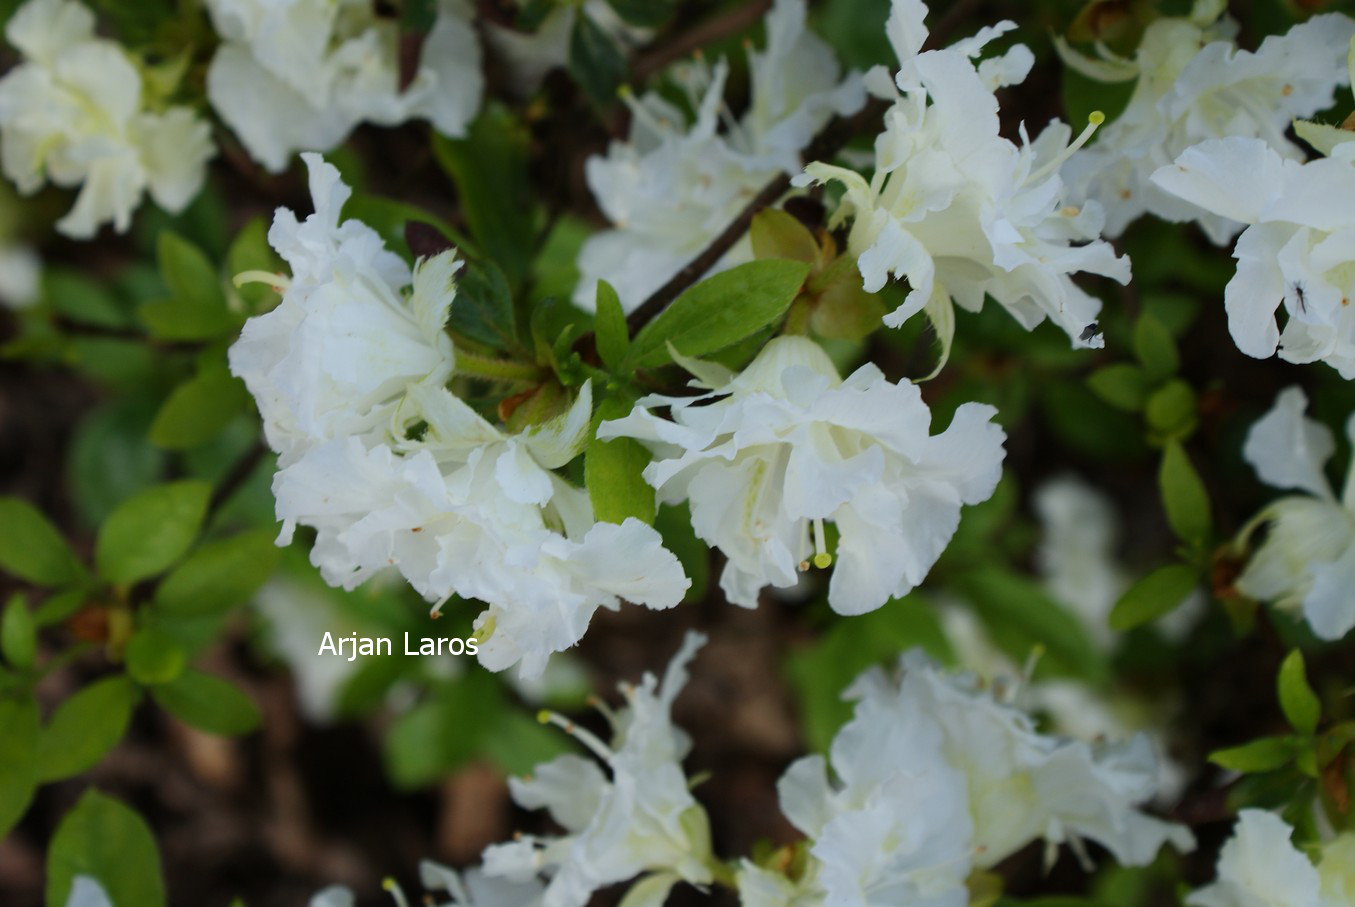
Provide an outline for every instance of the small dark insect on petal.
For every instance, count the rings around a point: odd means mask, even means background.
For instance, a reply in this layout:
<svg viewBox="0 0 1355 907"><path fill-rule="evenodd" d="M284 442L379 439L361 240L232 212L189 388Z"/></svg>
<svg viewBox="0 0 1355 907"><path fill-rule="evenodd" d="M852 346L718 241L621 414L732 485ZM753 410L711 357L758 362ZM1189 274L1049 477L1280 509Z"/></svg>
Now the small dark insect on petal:
<svg viewBox="0 0 1355 907"><path fill-rule="evenodd" d="M1100 333L1098 322L1092 322L1084 328L1079 337L1079 341L1086 342L1091 340Z"/></svg>

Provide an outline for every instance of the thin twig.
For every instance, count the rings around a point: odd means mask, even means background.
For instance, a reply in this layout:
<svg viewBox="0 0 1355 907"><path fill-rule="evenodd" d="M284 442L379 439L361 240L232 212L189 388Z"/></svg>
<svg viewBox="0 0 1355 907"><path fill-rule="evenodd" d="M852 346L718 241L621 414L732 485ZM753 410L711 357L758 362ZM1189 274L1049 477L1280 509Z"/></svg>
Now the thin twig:
<svg viewBox="0 0 1355 907"><path fill-rule="evenodd" d="M238 460L214 491L209 501L208 510L209 518L217 512L224 504L244 483L262 460L267 451L262 441L256 441L254 445Z"/></svg>
<svg viewBox="0 0 1355 907"><path fill-rule="evenodd" d="M631 81L638 83L672 63L724 38L754 25L772 5L771 0L757 0L735 7L724 15L703 21L672 39L659 42L655 49L637 57L632 67Z"/></svg>

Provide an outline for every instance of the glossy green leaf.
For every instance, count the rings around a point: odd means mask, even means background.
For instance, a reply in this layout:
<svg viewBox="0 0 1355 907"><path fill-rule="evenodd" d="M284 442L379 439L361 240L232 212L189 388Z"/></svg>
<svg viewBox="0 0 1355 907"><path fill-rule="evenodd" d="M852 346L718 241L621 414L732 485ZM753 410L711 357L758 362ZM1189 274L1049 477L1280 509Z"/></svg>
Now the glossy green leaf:
<svg viewBox="0 0 1355 907"><path fill-rule="evenodd" d="M596 345L599 356L605 366L614 371L619 370L629 347L630 339L625 313L615 290L606 280L599 280L596 295L595 328Z"/></svg>
<svg viewBox="0 0 1355 907"><path fill-rule="evenodd" d="M171 682L153 687L150 692L157 703L176 718L203 731L224 736L234 736L249 733L259 726L261 718L258 708L248 696L237 687L220 677L188 669Z"/></svg>
<svg viewBox="0 0 1355 907"><path fill-rule="evenodd" d="M0 619L0 652L11 667L25 670L33 667L36 654L36 627L33 615L27 605L25 598L22 594L16 593L9 600Z"/></svg>
<svg viewBox="0 0 1355 907"><path fill-rule="evenodd" d="M502 271L492 263L472 264L464 269L458 281L457 293L452 303L448 327L454 332L499 350L512 350L520 347L513 301L507 281Z"/></svg>
<svg viewBox="0 0 1355 907"><path fill-rule="evenodd" d="M224 367L205 369L176 388L158 411L149 433L151 442L168 450L186 450L211 441L222 431L232 418L244 410L249 397L242 381L231 375Z"/></svg>
<svg viewBox="0 0 1355 907"><path fill-rule="evenodd" d="M1268 737L1255 740L1241 746L1215 751L1209 755L1209 760L1225 769L1245 773L1255 773L1275 770L1283 766L1293 759L1297 751L1295 741L1286 737Z"/></svg>
<svg viewBox="0 0 1355 907"><path fill-rule="evenodd" d="M4 839L27 810L37 785L39 714L37 705L32 696L26 693L8 692L0 694L0 839Z"/></svg>
<svg viewBox="0 0 1355 907"><path fill-rule="evenodd" d="M1158 476L1159 487L1169 524L1179 539L1189 544L1204 545L1211 534L1212 524L1209 499L1203 483L1180 444L1172 439L1164 448Z"/></svg>
<svg viewBox="0 0 1355 907"><path fill-rule="evenodd" d="M1179 357L1175 341L1165 326L1155 318L1149 315L1144 315L1139 318L1134 327L1133 340L1135 355L1143 366L1149 381L1158 382L1176 373L1179 366Z"/></svg>
<svg viewBox="0 0 1355 907"><path fill-rule="evenodd" d="M1143 369L1139 366L1127 363L1121 363L1098 369L1087 378L1087 386L1099 397L1116 408L1130 412L1137 412L1143 409L1152 390L1152 383Z"/></svg>
<svg viewBox="0 0 1355 907"><path fill-rule="evenodd" d="M631 438L619 438L605 441L592 436L585 449L585 483L597 521L620 523L631 516L650 524L654 523L657 507L655 490L641 475L653 457L643 445ZM631 407L628 400L612 397L598 405L595 422L620 418L629 413Z"/></svg>
<svg viewBox="0 0 1355 907"><path fill-rule="evenodd" d="M47 857L46 907L66 907L75 876L83 875L96 879L115 906L164 907L166 899L159 856L153 835L144 820L125 804L90 788L63 819L51 841Z"/></svg>
<svg viewBox="0 0 1355 907"><path fill-rule="evenodd" d="M1154 570L1130 587L1115 604L1109 616L1109 624L1113 630L1126 631L1150 622L1170 612L1183 603L1200 581L1200 574L1194 567L1183 564L1171 564Z"/></svg>
<svg viewBox="0 0 1355 907"><path fill-rule="evenodd" d="M17 498L0 498L0 569L27 581L44 586L59 586L82 580L87 574L61 534L44 515L31 505Z"/></svg>
<svg viewBox="0 0 1355 907"><path fill-rule="evenodd" d="M180 564L158 585L155 596L156 606L176 615L187 616L203 616L216 614L245 603L272 573L278 562L280 550L274 543L274 532L270 529L248 531L203 545Z"/></svg>
<svg viewBox="0 0 1355 907"><path fill-rule="evenodd" d="M103 678L82 688L60 704L38 736L38 776L41 781L50 782L78 775L94 767L122 738L125 733L138 697L136 686L123 675Z"/></svg>
<svg viewBox="0 0 1355 907"><path fill-rule="evenodd" d="M1321 703L1307 680L1304 658L1301 651L1295 649L1283 661L1277 677L1277 693L1282 710L1291 727L1301 734L1313 734L1316 729L1321 715Z"/></svg>
<svg viewBox="0 0 1355 907"><path fill-rule="evenodd" d="M130 639L124 653L128 674L140 684L153 685L172 681L183 672L187 659L186 652L174 638L151 625L137 630Z"/></svg>
<svg viewBox="0 0 1355 907"><path fill-rule="evenodd" d="M615 41L584 9L580 8L576 15L569 42L568 68L571 74L591 100L600 106L605 106L615 101L617 91L626 77L627 71L625 60Z"/></svg>
<svg viewBox="0 0 1355 907"><path fill-rule="evenodd" d="M95 559L100 576L112 582L129 583L160 573L179 559L195 541L205 516L212 488L205 482L186 480L153 487L127 500L116 509L100 529L96 542Z"/></svg>
<svg viewBox="0 0 1355 907"><path fill-rule="evenodd" d="M783 315L799 291L809 271L809 264L786 260L768 260L750 262L707 278L684 292L669 307L637 333L623 365L625 369L659 367L671 361L667 346L670 342L684 356L699 357L731 345L770 324Z"/></svg>

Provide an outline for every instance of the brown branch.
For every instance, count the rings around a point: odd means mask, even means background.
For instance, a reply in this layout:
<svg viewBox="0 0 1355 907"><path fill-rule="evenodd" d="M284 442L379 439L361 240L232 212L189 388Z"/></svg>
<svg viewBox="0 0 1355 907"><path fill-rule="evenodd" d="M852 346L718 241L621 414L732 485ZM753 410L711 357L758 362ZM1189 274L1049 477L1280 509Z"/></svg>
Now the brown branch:
<svg viewBox="0 0 1355 907"><path fill-rule="evenodd" d="M214 491L208 503L208 519L218 511L224 504L244 483L262 460L267 451L262 441L256 441L254 445L236 462Z"/></svg>
<svg viewBox="0 0 1355 907"><path fill-rule="evenodd" d="M758 212L774 203L790 188L791 176L782 172L772 180L743 208L735 219L707 247L641 304L627 319L632 334L657 315L683 291L713 267L743 235ZM802 153L802 160L812 161L829 159L842 149L853 136L883 115L889 105L882 100L872 99L860 111L848 117L837 117L815 137Z"/></svg>
<svg viewBox="0 0 1355 907"><path fill-rule="evenodd" d="M726 37L750 27L757 23L772 4L772 0L755 0L743 5L737 6L723 15L701 22L670 40L666 40L649 52L636 57L631 70L632 82L640 82L674 62Z"/></svg>

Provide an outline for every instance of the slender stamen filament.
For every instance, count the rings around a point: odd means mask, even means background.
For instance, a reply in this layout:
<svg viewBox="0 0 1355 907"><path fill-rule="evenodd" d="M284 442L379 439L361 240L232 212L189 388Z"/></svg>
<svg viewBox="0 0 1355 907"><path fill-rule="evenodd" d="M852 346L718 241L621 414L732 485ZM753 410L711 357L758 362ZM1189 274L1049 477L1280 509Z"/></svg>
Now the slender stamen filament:
<svg viewBox="0 0 1355 907"><path fill-rule="evenodd" d="M826 550L824 525L822 518L816 518L813 522L813 531L816 553L813 559L814 566L824 570L831 565L833 558Z"/></svg>
<svg viewBox="0 0 1355 907"><path fill-rule="evenodd" d="M1091 113L1088 118L1088 124L1075 140L1063 151L1041 167L1028 178L1027 182L1037 182L1056 170L1076 152L1086 144L1105 120L1105 114L1098 110Z"/></svg>
<svg viewBox="0 0 1355 907"><path fill-rule="evenodd" d="M613 758L613 754L609 747L588 730L580 727L572 721L557 713L549 710L541 710L538 714L538 721L544 724L553 724L561 728L571 735L601 759L608 762Z"/></svg>
<svg viewBox="0 0 1355 907"><path fill-rule="evenodd" d="M397 905L397 907L409 907L409 904L402 890L393 878L388 878L382 881L383 889L388 892Z"/></svg>
<svg viewBox="0 0 1355 907"><path fill-rule="evenodd" d="M246 284L255 283L263 283L272 287L276 291L283 294L290 285L290 278L281 274L257 269L243 271L234 276L233 281L234 287L239 288Z"/></svg>

